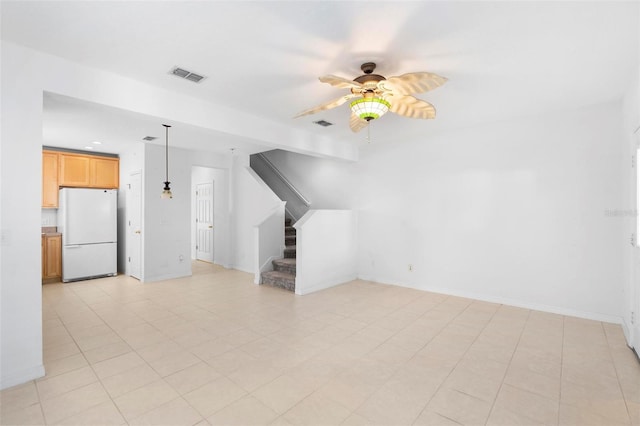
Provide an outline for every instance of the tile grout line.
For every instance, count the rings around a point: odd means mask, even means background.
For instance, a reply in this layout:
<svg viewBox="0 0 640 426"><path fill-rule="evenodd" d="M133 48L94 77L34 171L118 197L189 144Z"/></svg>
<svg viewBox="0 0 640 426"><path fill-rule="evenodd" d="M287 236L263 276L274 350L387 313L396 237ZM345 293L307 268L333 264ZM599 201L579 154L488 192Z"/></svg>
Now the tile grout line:
<svg viewBox="0 0 640 426"><path fill-rule="evenodd" d="M599 324L605 337L607 344L607 348L616 376L616 381L617 379L619 389L622 396L623 401L624 401L628 419L631 424L631 414L625 393L620 382L620 376L618 372L618 368L614 359L613 355L611 351L611 347L608 334L607 333L602 322L599 322Z"/></svg>
<svg viewBox="0 0 640 426"><path fill-rule="evenodd" d="M38 388L36 380L32 380L32 381L35 388L38 399L38 405L40 406L40 410L44 424L47 424L46 416L45 415L41 397L40 396L40 392ZM44 366L44 355L43 357L43 368ZM44 334L44 329L42 332L43 336ZM45 375L46 373L46 368L45 370ZM43 347L43 351L44 353L44 349ZM57 312L56 315L57 317Z"/></svg>
<svg viewBox="0 0 640 426"><path fill-rule="evenodd" d="M433 394L428 400L420 412L413 421L412 424L422 415L435 396L440 390L453 371L454 371L464 357L464 356L473 345L495 316L501 305L492 313L490 318L478 333L474 339L469 345L465 351L463 352L458 360L451 370L438 386ZM437 335L433 337L430 341L423 346L420 350L424 349L434 338L440 335L447 326L467 310L475 301L469 298L470 302L466 307L448 322L443 327ZM448 419L449 418L438 413L436 413Z"/></svg>
<svg viewBox="0 0 640 426"><path fill-rule="evenodd" d="M487 417L485 421L485 426L494 410L497 399L504 384L504 381L511 365L514 356L520 343L522 336L531 316L531 310L527 310L527 317L525 321L519 334L518 339L515 345L512 353L508 363L507 364L507 368L504 373L498 389L492 403L491 408Z"/></svg>
<svg viewBox="0 0 640 426"><path fill-rule="evenodd" d="M557 424L560 425L560 415L562 407L562 395L563 385L564 363L565 348L564 350L565 343L565 336L566 318L563 314L562 319L562 339L561 343L560 366L560 377L558 401L558 407Z"/></svg>

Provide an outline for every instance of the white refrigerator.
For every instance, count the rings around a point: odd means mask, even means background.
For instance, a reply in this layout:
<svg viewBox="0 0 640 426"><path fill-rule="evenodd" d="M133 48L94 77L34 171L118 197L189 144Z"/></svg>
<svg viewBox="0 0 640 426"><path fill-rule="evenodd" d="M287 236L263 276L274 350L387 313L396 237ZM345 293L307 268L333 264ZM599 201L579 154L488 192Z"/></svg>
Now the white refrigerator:
<svg viewBox="0 0 640 426"><path fill-rule="evenodd" d="M62 236L62 281L67 282L104 276L113 276L117 274L117 190L78 188L61 188L59 194L58 229Z"/></svg>

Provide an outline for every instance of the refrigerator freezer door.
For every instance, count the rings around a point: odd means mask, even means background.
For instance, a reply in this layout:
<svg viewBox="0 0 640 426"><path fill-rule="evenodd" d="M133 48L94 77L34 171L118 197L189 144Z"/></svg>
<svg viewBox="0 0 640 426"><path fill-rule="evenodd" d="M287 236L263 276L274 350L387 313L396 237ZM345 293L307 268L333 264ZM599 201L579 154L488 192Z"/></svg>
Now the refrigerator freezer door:
<svg viewBox="0 0 640 426"><path fill-rule="evenodd" d="M63 245L91 244L117 241L117 190L74 188L62 188L60 192L60 224L62 225Z"/></svg>
<svg viewBox="0 0 640 426"><path fill-rule="evenodd" d="M110 275L116 275L117 271L117 243L105 243L103 244L67 245L62 248L63 252L62 257L63 262L62 281L65 282L92 277Z"/></svg>

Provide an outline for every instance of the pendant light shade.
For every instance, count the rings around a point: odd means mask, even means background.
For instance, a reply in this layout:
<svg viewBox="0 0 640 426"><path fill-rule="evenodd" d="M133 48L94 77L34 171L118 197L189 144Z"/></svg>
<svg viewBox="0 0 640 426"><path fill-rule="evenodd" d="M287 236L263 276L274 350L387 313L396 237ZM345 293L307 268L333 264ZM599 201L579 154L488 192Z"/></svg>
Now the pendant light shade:
<svg viewBox="0 0 640 426"><path fill-rule="evenodd" d="M164 199L171 199L172 195L170 187L170 183L168 179L168 133L170 125L163 124L166 130L165 143L165 170L166 172L163 193L162 191L161 198Z"/></svg>

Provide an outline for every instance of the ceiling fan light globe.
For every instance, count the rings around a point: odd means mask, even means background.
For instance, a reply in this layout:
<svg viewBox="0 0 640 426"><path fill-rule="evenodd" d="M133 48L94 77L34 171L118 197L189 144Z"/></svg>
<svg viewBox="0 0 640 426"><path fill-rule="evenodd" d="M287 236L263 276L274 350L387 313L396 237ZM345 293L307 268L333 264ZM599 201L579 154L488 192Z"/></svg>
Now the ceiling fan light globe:
<svg viewBox="0 0 640 426"><path fill-rule="evenodd" d="M364 98L358 99L350 103L350 106L353 113L360 118L368 121L379 118L387 112L391 105L385 99L377 97L368 97Z"/></svg>

